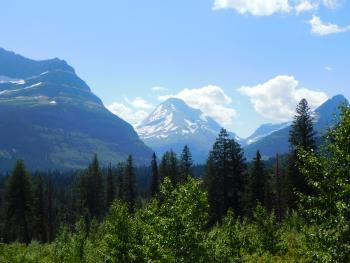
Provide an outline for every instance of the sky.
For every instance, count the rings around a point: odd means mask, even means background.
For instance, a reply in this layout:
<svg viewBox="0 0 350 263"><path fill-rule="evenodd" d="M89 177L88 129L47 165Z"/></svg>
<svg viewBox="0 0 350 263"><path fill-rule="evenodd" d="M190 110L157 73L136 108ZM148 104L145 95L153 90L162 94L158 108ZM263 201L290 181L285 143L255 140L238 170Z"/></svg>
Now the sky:
<svg viewBox="0 0 350 263"><path fill-rule="evenodd" d="M350 1L344 0L175 0L171 1L157 0L31 0L0 0L0 46L33 59L45 59L57 57L65 60L74 67L77 73L102 100L109 109L136 126L160 103L168 97L177 97L215 119L226 128L242 137L248 137L260 124L282 122L291 120L297 102L302 98L306 98L313 109L334 95L342 94L350 99Z"/></svg>

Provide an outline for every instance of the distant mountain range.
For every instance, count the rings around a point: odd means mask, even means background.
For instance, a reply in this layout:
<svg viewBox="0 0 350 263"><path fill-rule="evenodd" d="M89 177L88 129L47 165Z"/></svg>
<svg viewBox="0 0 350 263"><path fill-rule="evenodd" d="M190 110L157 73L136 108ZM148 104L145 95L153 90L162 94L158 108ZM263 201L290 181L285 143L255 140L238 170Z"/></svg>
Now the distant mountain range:
<svg viewBox="0 0 350 263"><path fill-rule="evenodd" d="M220 130L221 126L213 119L203 114L200 110L192 108L180 99L170 98L161 104L136 128L142 140L155 151L160 156L167 150L171 149L180 154L184 145L188 145L196 162L201 163L205 161ZM246 158L250 161L255 155L257 150L260 150L265 159L275 156L276 153L283 154L289 152L289 133L291 122L274 124L264 124L257 129L252 135L245 139L240 138L234 133L230 132L231 137L241 144L244 150ZM336 123L339 117L339 106L344 102L349 103L343 95L339 95L332 98L315 110L315 129L320 137L327 129Z"/></svg>
<svg viewBox="0 0 350 263"><path fill-rule="evenodd" d="M137 128L138 135L132 126L106 109L100 99L92 93L88 85L77 76L74 69L63 60L53 59L40 61L32 60L0 48L0 171L7 171L11 169L17 159L23 159L31 170L56 169L64 170L85 168L96 152L103 166L110 162L116 163L123 160L131 153L138 164L148 163L153 150L160 156L167 150L172 149L179 154L185 145L189 145L195 163L204 163L221 128L220 124L197 109L192 108L180 99L170 98L159 105ZM230 132L231 137L241 144L248 160L252 159L259 149L265 159L271 157L278 153L283 154L288 152L290 123L280 124L265 124L258 128L252 135L245 139L240 138L234 133ZM320 136L339 119L339 105L347 101L344 96L338 95L327 101L315 111L315 128Z"/></svg>
<svg viewBox="0 0 350 263"><path fill-rule="evenodd" d="M16 159L23 159L30 169L72 169L85 168L95 152L98 154L102 164L106 164L110 161L114 163L124 160L128 154L132 154L138 163L148 162L152 152L140 139L130 124L109 112L98 97L92 93L88 85L76 75L75 70L64 61L56 58L51 60L35 61L0 48L0 170L5 171L11 169Z"/></svg>
<svg viewBox="0 0 350 263"><path fill-rule="evenodd" d="M244 140L245 141L245 145L250 145L259 141L271 134L289 126L290 126L291 123L287 122L285 123L280 123L274 124L270 123L261 125L253 134Z"/></svg>
<svg viewBox="0 0 350 263"><path fill-rule="evenodd" d="M288 153L289 149L289 140L290 124L286 123L281 126L278 130L269 134L261 138L254 143L248 144L244 147L245 155L248 160L253 158L255 155L257 150L259 150L264 158L269 158L275 156L277 153L282 154ZM314 127L316 131L319 138L326 132L328 128L336 124L339 120L340 111L339 106L345 103L349 104L348 100L342 95L337 95L327 101L315 110L315 122Z"/></svg>
<svg viewBox="0 0 350 263"><path fill-rule="evenodd" d="M206 159L211 148L221 128L221 126L213 119L203 114L200 110L192 108L183 101L176 98L170 98L162 103L136 128L143 141L155 151L160 156L166 151L171 149L180 155L182 148L186 145L188 145L192 153L194 161L202 164ZM232 133L231 134L232 137L239 141L242 141L239 137Z"/></svg>

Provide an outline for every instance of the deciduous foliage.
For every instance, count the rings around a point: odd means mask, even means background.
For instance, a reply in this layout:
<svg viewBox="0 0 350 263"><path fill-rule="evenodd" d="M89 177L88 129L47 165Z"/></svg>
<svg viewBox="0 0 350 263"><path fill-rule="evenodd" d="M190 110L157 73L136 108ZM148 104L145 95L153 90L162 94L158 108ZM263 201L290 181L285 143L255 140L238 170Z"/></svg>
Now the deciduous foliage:
<svg viewBox="0 0 350 263"><path fill-rule="evenodd" d="M310 235L310 243L317 244L314 248L314 255L319 261L328 262L350 262L350 157L350 108L344 106L342 111L340 123L334 128L330 130L326 138L327 143L321 154L315 154L315 152L305 149L300 149L299 154L300 163L302 175L306 177L308 182L313 189L315 194L311 195L305 194L302 195L303 209L310 221L318 227L314 230L318 233Z"/></svg>
<svg viewBox="0 0 350 263"><path fill-rule="evenodd" d="M206 259L205 240L205 229L208 218L208 205L206 193L201 190L200 182L194 179L190 178L187 184L182 184L174 187L169 178L165 178L161 188L162 202L160 203L155 199L139 214L140 219L143 223L143 233L142 242L144 243L145 261L166 262L202 262Z"/></svg>

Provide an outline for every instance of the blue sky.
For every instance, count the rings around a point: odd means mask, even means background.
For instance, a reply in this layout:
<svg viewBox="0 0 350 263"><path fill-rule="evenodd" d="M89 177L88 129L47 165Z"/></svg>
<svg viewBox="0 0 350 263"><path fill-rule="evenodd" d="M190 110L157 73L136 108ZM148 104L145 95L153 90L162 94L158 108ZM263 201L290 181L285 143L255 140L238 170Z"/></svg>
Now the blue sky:
<svg viewBox="0 0 350 263"><path fill-rule="evenodd" d="M350 99L350 1L322 0L180 0L173 1L155 0L103 0L98 1L38 0L25 1L9 0L0 2L0 46L34 59L43 59L57 57L64 59L75 68L80 77L84 79L110 109L135 124L163 99L169 96L177 96L215 118L226 127L244 137L249 135L258 125L268 122L277 122L289 120L296 102L301 97L308 98L314 108L329 97L341 93Z"/></svg>

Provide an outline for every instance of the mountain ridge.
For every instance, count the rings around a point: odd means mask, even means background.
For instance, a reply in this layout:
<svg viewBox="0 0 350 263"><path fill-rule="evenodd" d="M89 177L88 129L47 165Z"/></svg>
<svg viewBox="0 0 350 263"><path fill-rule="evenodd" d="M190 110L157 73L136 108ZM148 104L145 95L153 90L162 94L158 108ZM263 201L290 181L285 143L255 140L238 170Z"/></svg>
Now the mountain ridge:
<svg viewBox="0 0 350 263"><path fill-rule="evenodd" d="M245 146L244 148L245 154L248 160L251 160L255 155L257 150L259 150L265 159L275 156L277 154L285 154L289 152L289 137L290 125L272 133L258 141L254 143ZM339 107L343 103L349 105L349 101L343 95L339 94L334 96L315 109L315 122L314 127L317 133L317 136L320 137L326 132L328 128L336 124L339 119L340 111Z"/></svg>
<svg viewBox="0 0 350 263"><path fill-rule="evenodd" d="M94 153L98 154L102 165L106 165L110 162L116 162L123 161L131 153L134 157L137 164L148 163L152 153L151 149L144 145L131 125L109 111L104 106L101 100L94 94L86 83L75 74L75 70L64 61L58 59L35 61L2 49L0 53L0 76L6 76L7 80L0 80L0 170L10 170L16 159L24 159L30 169L80 169L86 167ZM5 69L12 56L11 70ZM14 67L18 61L20 66Z"/></svg>

